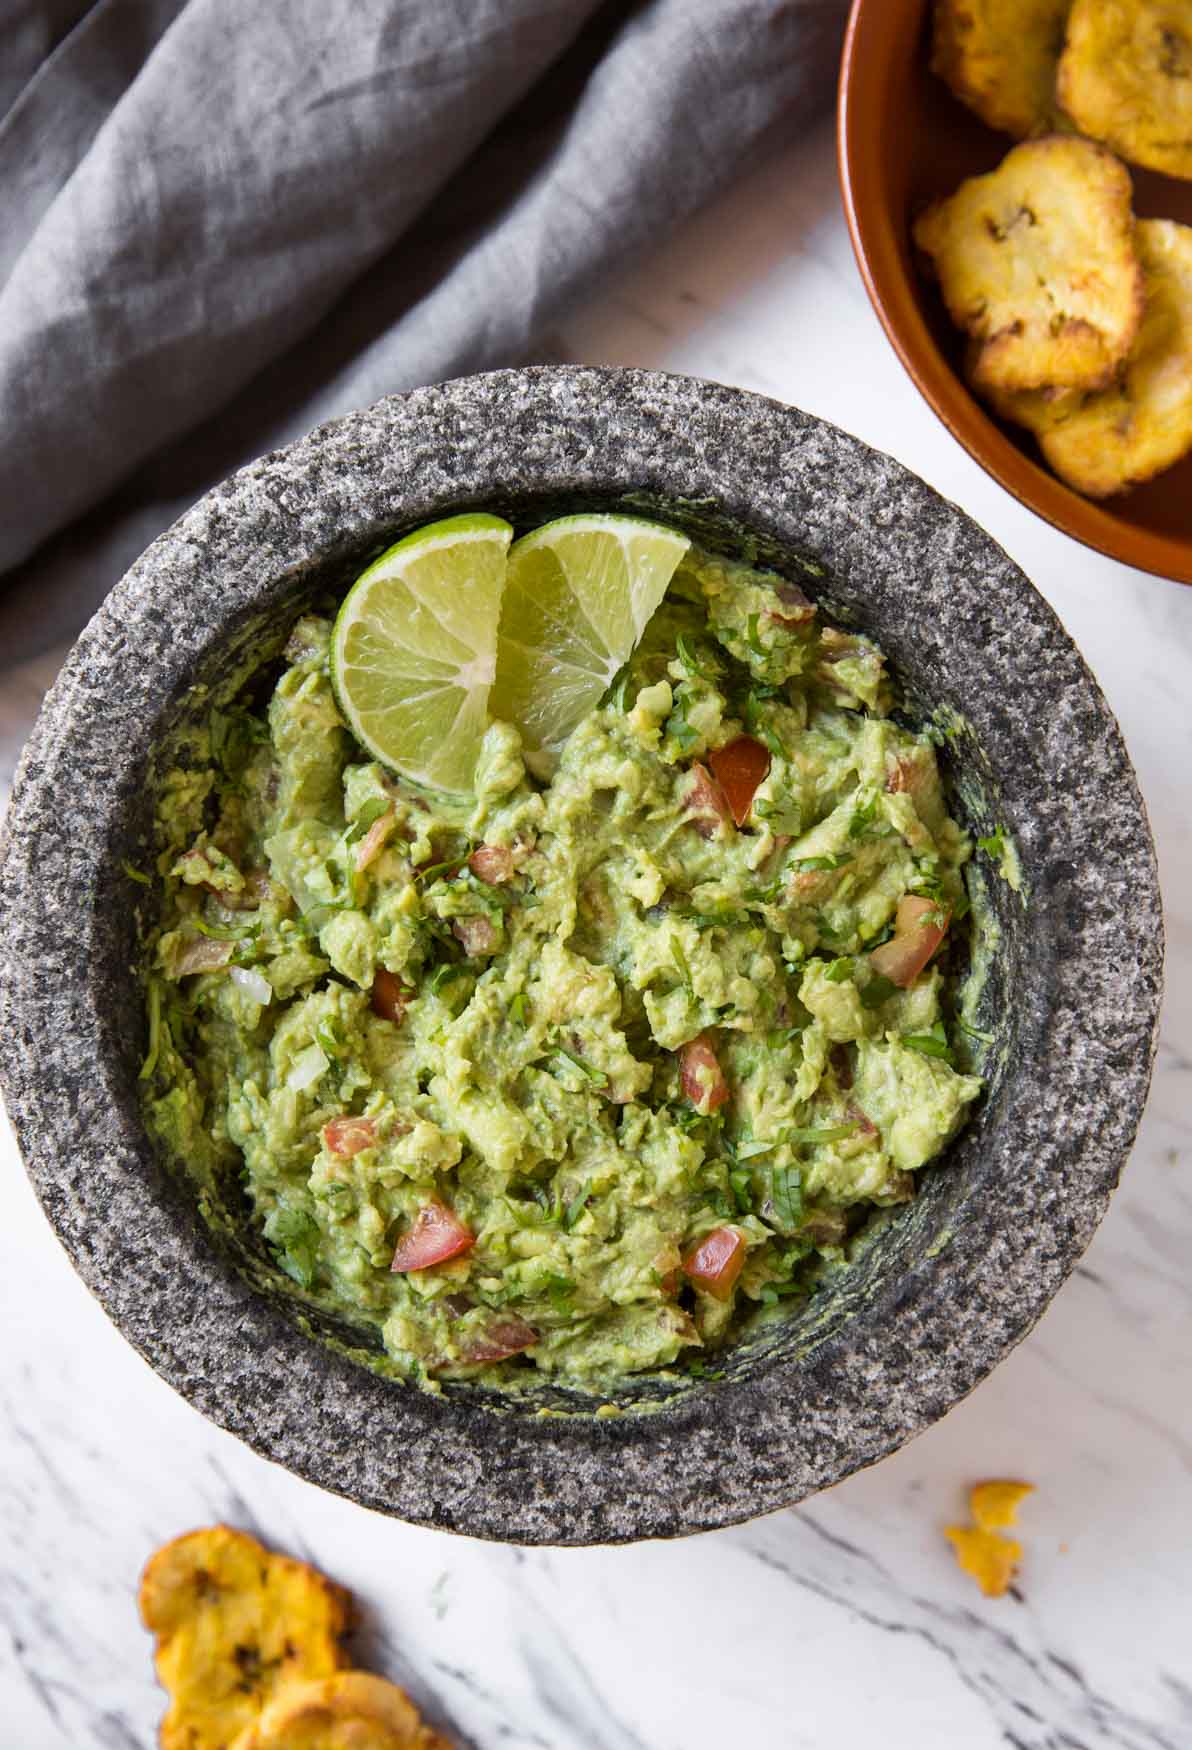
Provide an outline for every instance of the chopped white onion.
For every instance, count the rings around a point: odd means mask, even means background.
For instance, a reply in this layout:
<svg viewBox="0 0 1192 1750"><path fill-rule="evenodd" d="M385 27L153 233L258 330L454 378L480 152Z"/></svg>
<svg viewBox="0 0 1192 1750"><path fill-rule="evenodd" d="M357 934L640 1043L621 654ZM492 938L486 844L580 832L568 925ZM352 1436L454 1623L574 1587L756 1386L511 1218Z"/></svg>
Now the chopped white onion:
<svg viewBox="0 0 1192 1750"><path fill-rule="evenodd" d="M296 1055L287 1078L287 1086L295 1091L304 1091L317 1082L329 1067L329 1060L319 1045L313 1044Z"/></svg>
<svg viewBox="0 0 1192 1750"><path fill-rule="evenodd" d="M256 1002L265 1005L272 1001L273 995L272 986L259 970L232 966L229 975L234 983Z"/></svg>

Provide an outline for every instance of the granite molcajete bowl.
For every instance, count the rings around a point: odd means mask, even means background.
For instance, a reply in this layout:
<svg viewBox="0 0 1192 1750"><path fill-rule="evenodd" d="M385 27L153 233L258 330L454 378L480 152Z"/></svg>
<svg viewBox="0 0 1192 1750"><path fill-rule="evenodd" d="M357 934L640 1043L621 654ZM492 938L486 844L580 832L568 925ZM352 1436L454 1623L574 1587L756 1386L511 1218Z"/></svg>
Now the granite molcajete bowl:
<svg viewBox="0 0 1192 1750"><path fill-rule="evenodd" d="M1088 1242L1121 1170L1146 1095L1161 974L1161 922L1149 828L1117 727L1077 652L1034 588L985 534L898 464L808 415L730 388L645 372L550 368L496 373L414 392L326 426L212 490L135 564L87 628L47 701L18 776L3 847L0 1066L10 1112L43 1207L80 1272L127 1338L194 1406L303 1477L408 1520L509 1541L587 1543L694 1532L788 1505L891 1451L963 1397L1034 1323ZM377 547L430 518L483 505L530 526L564 509L627 507L666 517L726 551L750 541L759 558L795 576L839 618L877 636L905 689L908 714L960 725L944 756L958 780L953 803L978 830L1003 821L1018 840L1023 892L988 878L1001 936L980 1014L996 1040L977 1117L909 1205L836 1289L726 1358L721 1379L626 1386L620 1416L596 1418L591 1401L497 1400L464 1384L435 1399L380 1377L299 1326L292 1301L244 1280L269 1274L252 1240L214 1240L186 1183L156 1159L139 1118L137 1077L146 1039L136 978L135 897L120 863L145 855L154 751L195 705L196 682L219 690L246 660L273 658L294 616L315 595L346 585Z"/></svg>

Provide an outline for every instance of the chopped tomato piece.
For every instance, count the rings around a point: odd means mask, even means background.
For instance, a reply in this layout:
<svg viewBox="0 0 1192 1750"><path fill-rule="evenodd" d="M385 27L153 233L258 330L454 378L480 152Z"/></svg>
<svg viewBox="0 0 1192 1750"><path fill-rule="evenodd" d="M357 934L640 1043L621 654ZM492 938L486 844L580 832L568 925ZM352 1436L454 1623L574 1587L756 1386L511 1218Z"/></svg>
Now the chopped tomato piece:
<svg viewBox="0 0 1192 1750"><path fill-rule="evenodd" d="M513 1315L495 1320L469 1342L462 1352L462 1359L468 1363L490 1363L505 1359L535 1346L539 1340L539 1333L519 1316Z"/></svg>
<svg viewBox="0 0 1192 1750"><path fill-rule="evenodd" d="M689 775L691 781L685 799L685 806L693 824L702 837L712 839L722 825L731 828L734 824L732 811L720 785L704 765L698 761L693 763Z"/></svg>
<svg viewBox="0 0 1192 1750"><path fill-rule="evenodd" d="M387 812L374 821L361 840L357 849L355 867L357 872L363 872L377 857L394 829L396 822L396 812L391 807Z"/></svg>
<svg viewBox="0 0 1192 1750"><path fill-rule="evenodd" d="M375 1120L365 1117L341 1117L329 1121L323 1128L323 1141L329 1152L345 1159L350 1158L365 1149L374 1146L377 1140Z"/></svg>
<svg viewBox="0 0 1192 1750"><path fill-rule="evenodd" d="M775 592L784 611L780 614L773 611L768 611L768 619L787 629L796 629L815 617L815 607L800 588L786 580L776 586Z"/></svg>
<svg viewBox="0 0 1192 1750"><path fill-rule="evenodd" d="M682 1046L679 1056L681 1085L685 1095L701 1113L711 1113L723 1106L729 1098L730 1090L709 1036L705 1032Z"/></svg>
<svg viewBox="0 0 1192 1750"><path fill-rule="evenodd" d="M749 736L740 736L709 755L709 764L727 802L737 826L742 826L749 816L755 792L769 771L771 756L763 744Z"/></svg>
<svg viewBox="0 0 1192 1750"><path fill-rule="evenodd" d="M473 958L486 957L495 952L499 941L498 929L491 919L482 915L454 918L451 929L463 946L467 956Z"/></svg>
<svg viewBox="0 0 1192 1750"><path fill-rule="evenodd" d="M510 881L514 871L513 851L501 846L482 844L468 858L468 866L473 875L482 882L492 885L500 885Z"/></svg>
<svg viewBox="0 0 1192 1750"><path fill-rule="evenodd" d="M383 967L376 970L371 993L371 1005L375 1015L400 1025L412 993L404 988L393 974Z"/></svg>
<svg viewBox="0 0 1192 1750"><path fill-rule="evenodd" d="M879 1134L878 1128L864 1110L854 1102L850 1102L846 1108L846 1115L857 1127L860 1134L867 1138L873 1138Z"/></svg>
<svg viewBox="0 0 1192 1750"><path fill-rule="evenodd" d="M197 973L218 970L226 966L231 960L235 943L207 937L197 937L186 942L178 951L173 968L173 976L182 977Z"/></svg>
<svg viewBox="0 0 1192 1750"><path fill-rule="evenodd" d="M923 896L907 895L899 902L895 922L895 936L870 954L870 964L875 973L888 978L900 988L908 988L936 953L946 934L950 918L948 910L939 903Z"/></svg>
<svg viewBox="0 0 1192 1750"><path fill-rule="evenodd" d="M746 1245L743 1236L735 1228L721 1227L708 1234L683 1260L683 1271L697 1287L723 1301L729 1298L745 1261Z"/></svg>
<svg viewBox="0 0 1192 1750"><path fill-rule="evenodd" d="M917 770L909 760L898 758L887 775L885 785L886 792L899 793L910 792L913 788Z"/></svg>
<svg viewBox="0 0 1192 1750"><path fill-rule="evenodd" d="M421 1207L413 1224L397 1245L390 1267L392 1272L401 1273L424 1269L447 1261L469 1250L475 1242L475 1235L448 1207L435 1198Z"/></svg>

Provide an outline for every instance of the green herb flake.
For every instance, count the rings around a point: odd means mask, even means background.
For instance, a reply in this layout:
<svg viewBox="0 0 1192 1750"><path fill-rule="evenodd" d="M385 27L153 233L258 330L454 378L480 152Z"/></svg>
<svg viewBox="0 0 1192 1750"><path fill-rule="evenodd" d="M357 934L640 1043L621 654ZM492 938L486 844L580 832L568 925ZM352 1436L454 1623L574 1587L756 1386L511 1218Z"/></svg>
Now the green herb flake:
<svg viewBox="0 0 1192 1750"><path fill-rule="evenodd" d="M457 964L447 962L437 966L428 981L427 989L430 993L438 995L446 985L463 974L463 968Z"/></svg>
<svg viewBox="0 0 1192 1750"><path fill-rule="evenodd" d="M387 799L373 798L364 804L348 830L345 841L349 845L355 843L368 831L375 822L390 811L392 805Z"/></svg>
<svg viewBox="0 0 1192 1750"><path fill-rule="evenodd" d="M815 1145L827 1144L845 1139L853 1134L857 1127L855 1121L847 1124L835 1126L798 1128L786 1133L783 1140L792 1144Z"/></svg>
<svg viewBox="0 0 1192 1750"><path fill-rule="evenodd" d="M565 1046L557 1045L554 1048L557 1054L563 1057L578 1069L595 1087L606 1088L609 1084L609 1079L605 1073Z"/></svg>
<svg viewBox="0 0 1192 1750"><path fill-rule="evenodd" d="M773 1166L769 1174L769 1199L773 1212L774 1224L781 1233L791 1233L795 1231L802 1216L803 1205L801 1177L797 1169L792 1167Z"/></svg>
<svg viewBox="0 0 1192 1750"><path fill-rule="evenodd" d="M147 993L147 1008L149 1028L149 1036L147 1052L139 1074L139 1080L148 1080L152 1075L158 1062L161 1042L162 1012L162 985L155 979L149 982Z"/></svg>
<svg viewBox="0 0 1192 1750"><path fill-rule="evenodd" d="M847 865L852 859L848 854L843 852L800 859L796 859L793 866L799 872L833 871Z"/></svg>
<svg viewBox="0 0 1192 1750"><path fill-rule="evenodd" d="M754 654L764 659L768 653L760 640L759 629L760 615L755 612L748 615L745 642Z"/></svg>
<svg viewBox="0 0 1192 1750"><path fill-rule="evenodd" d="M592 1183L589 1178L584 1183L581 1189L576 1195L566 1206L562 1214L563 1225L567 1231L571 1231L580 1219L591 1195Z"/></svg>
<svg viewBox="0 0 1192 1750"><path fill-rule="evenodd" d="M824 970L824 977L831 983L842 983L847 981L851 978L853 970L853 961L851 957L845 956L830 961Z"/></svg>
<svg viewBox="0 0 1192 1750"><path fill-rule="evenodd" d="M279 1261L283 1270L305 1290L313 1285L319 1237L319 1229L313 1219L303 1210L277 1209L267 1221L266 1230L267 1238L280 1251Z"/></svg>
<svg viewBox="0 0 1192 1750"><path fill-rule="evenodd" d="M976 842L977 848L983 851L992 859L999 859L1004 855L1007 848L1007 829L998 825L990 835L978 838Z"/></svg>
<svg viewBox="0 0 1192 1750"><path fill-rule="evenodd" d="M151 878L147 874L136 868L125 859L120 866L123 872L128 878L141 885L148 887L152 886Z"/></svg>
<svg viewBox="0 0 1192 1750"><path fill-rule="evenodd" d="M852 839L863 837L871 825L878 810L878 799L876 795L872 795L864 802L855 807L849 823L848 836Z"/></svg>
<svg viewBox="0 0 1192 1750"><path fill-rule="evenodd" d="M746 1161L770 1152L779 1145L779 1139L758 1139L739 1143L733 1151L735 1158L739 1161Z"/></svg>
<svg viewBox="0 0 1192 1750"><path fill-rule="evenodd" d="M752 1176L748 1168L738 1168L731 1171L728 1176L731 1190L737 1206L737 1211L742 1214L749 1214L753 1208L752 1185Z"/></svg>
<svg viewBox="0 0 1192 1750"><path fill-rule="evenodd" d="M700 734L690 726L686 714L686 701L681 701L668 718L666 724L666 733L678 746L682 753L691 753L700 742Z"/></svg>
<svg viewBox="0 0 1192 1750"><path fill-rule="evenodd" d="M941 1059L951 1064L953 1060L953 1054L942 1022L937 1022L929 1034L902 1035L902 1043L924 1055Z"/></svg>
<svg viewBox="0 0 1192 1750"><path fill-rule="evenodd" d="M260 922L239 926L228 926L218 928L207 923L199 915L194 915L188 920L200 934L210 939L225 942L253 941L260 935L262 927Z"/></svg>
<svg viewBox="0 0 1192 1750"><path fill-rule="evenodd" d="M695 995L692 971L682 944L678 937L673 937L671 941L671 953L682 983L691 998L695 1000Z"/></svg>
<svg viewBox="0 0 1192 1750"><path fill-rule="evenodd" d="M885 975L875 975L860 992L860 1000L864 1008L871 1010L880 1006L896 993L899 987Z"/></svg>
<svg viewBox="0 0 1192 1750"><path fill-rule="evenodd" d="M676 648L678 657L684 668L691 674L703 678L707 678L706 670L702 667L692 650L686 637L683 633L679 633L676 640Z"/></svg>
<svg viewBox="0 0 1192 1750"><path fill-rule="evenodd" d="M509 1005L509 1012L512 1019L523 1029L527 1027L529 1019L528 1006L528 1000L525 991L519 991L512 998Z"/></svg>

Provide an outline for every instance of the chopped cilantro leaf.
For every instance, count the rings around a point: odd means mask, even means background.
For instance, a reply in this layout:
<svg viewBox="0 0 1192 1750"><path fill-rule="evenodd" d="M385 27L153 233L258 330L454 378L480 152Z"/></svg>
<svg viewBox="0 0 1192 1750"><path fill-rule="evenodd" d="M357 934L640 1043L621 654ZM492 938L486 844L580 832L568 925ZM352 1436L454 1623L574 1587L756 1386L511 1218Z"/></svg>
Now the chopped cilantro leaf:
<svg viewBox="0 0 1192 1750"><path fill-rule="evenodd" d="M937 1022L928 1034L902 1035L902 1043L924 1055L939 1058L949 1063L953 1063L953 1054L942 1022Z"/></svg>
<svg viewBox="0 0 1192 1750"><path fill-rule="evenodd" d="M883 975L875 975L860 993L861 1004L867 1009L873 1009L881 1005L897 992L898 986L891 980Z"/></svg>
<svg viewBox="0 0 1192 1750"><path fill-rule="evenodd" d="M555 1045L554 1050L583 1073L596 1087L603 1088L608 1086L608 1078L605 1073L565 1046Z"/></svg>
<svg viewBox="0 0 1192 1750"><path fill-rule="evenodd" d="M564 1227L569 1231L574 1227L580 1218L591 1194L592 1186L591 1180L587 1179L581 1189L563 1210L562 1219Z"/></svg>
<svg viewBox="0 0 1192 1750"><path fill-rule="evenodd" d="M852 860L848 854L843 852L795 860L794 867L799 873L836 870L846 865Z"/></svg>
<svg viewBox="0 0 1192 1750"><path fill-rule="evenodd" d="M837 1126L799 1128L787 1133L783 1139L788 1142L810 1145L825 1144L844 1139L852 1135L857 1127L855 1122Z"/></svg>
<svg viewBox="0 0 1192 1750"><path fill-rule="evenodd" d="M769 1201L773 1214L773 1226L786 1235L795 1231L802 1214L802 1183L798 1169L791 1167L773 1166L769 1174Z"/></svg>
<svg viewBox="0 0 1192 1750"><path fill-rule="evenodd" d="M977 847L992 858L996 859L1003 856L1007 847L1007 833L1004 827L998 825L990 835L976 839Z"/></svg>
<svg viewBox="0 0 1192 1750"><path fill-rule="evenodd" d="M692 651L689 643L684 633L679 633L676 640L676 648L678 657L684 668L691 674L707 679L706 672Z"/></svg>
<svg viewBox="0 0 1192 1750"><path fill-rule="evenodd" d="M851 977L853 969L853 961L851 957L844 956L833 960L825 967L824 976L829 982L838 983L843 983Z"/></svg>

